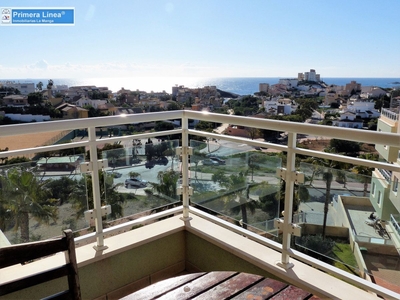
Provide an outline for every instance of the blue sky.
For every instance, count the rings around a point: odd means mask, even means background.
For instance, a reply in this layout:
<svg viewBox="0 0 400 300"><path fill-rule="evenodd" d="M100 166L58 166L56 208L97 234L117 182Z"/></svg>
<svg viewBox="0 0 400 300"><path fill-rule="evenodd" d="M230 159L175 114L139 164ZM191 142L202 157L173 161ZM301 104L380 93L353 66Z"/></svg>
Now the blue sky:
<svg viewBox="0 0 400 300"><path fill-rule="evenodd" d="M296 77L298 73L314 69L324 77L400 77L400 0L301 0L184 0L76 1L20 1L2 0L0 7L75 7L75 26L25 26L21 27L0 26L1 40L0 78L60 78L162 76L219 77Z"/></svg>

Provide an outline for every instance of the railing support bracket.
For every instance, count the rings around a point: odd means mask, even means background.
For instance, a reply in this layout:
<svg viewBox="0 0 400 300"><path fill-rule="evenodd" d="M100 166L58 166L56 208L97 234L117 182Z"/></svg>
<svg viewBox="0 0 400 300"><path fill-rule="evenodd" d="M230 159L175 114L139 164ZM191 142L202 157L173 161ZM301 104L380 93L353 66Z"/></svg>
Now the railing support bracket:
<svg viewBox="0 0 400 300"><path fill-rule="evenodd" d="M288 179L288 173L286 168L277 168L276 175L280 178L285 181L289 180L290 181L294 181L295 184L304 183L304 179L305 179L304 173L296 171L290 172L289 175L290 176Z"/></svg>
<svg viewBox="0 0 400 300"><path fill-rule="evenodd" d="M85 163L81 163L79 167L80 167L80 172L83 173L88 173L93 171L93 162L83 162ZM106 159L100 159L102 160L97 160L98 168L99 169L103 169L108 167L108 160Z"/></svg>

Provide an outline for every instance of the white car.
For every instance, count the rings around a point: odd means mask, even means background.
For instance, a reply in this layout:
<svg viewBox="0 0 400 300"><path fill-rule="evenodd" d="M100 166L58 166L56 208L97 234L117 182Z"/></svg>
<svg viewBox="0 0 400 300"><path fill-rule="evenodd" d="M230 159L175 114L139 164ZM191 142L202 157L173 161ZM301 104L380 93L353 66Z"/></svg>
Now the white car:
<svg viewBox="0 0 400 300"><path fill-rule="evenodd" d="M129 187L142 188L147 186L147 182L146 180L142 180L137 178L130 178L125 180L125 187L127 188Z"/></svg>

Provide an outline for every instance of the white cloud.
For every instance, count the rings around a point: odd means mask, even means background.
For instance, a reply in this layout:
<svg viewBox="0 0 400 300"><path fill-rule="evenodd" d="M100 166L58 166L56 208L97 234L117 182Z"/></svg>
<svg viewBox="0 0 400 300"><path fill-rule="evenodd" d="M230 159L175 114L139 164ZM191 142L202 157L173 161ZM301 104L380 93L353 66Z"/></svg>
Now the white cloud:
<svg viewBox="0 0 400 300"><path fill-rule="evenodd" d="M29 69L39 69L43 70L47 69L49 64L48 64L46 60L42 59L43 60L38 61L35 63L31 65L29 65L25 66Z"/></svg>

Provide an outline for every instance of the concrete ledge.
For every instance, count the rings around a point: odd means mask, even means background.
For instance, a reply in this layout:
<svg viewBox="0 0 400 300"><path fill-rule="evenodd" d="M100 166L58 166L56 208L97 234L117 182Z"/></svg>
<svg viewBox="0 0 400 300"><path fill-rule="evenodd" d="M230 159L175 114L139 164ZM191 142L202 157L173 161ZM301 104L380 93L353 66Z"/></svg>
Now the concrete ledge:
<svg viewBox="0 0 400 300"><path fill-rule="evenodd" d="M309 266L299 261L291 260L295 265L292 269L286 270L276 265L281 259L281 253L268 248L258 243L213 223L196 216L192 216L192 220L187 223L186 230L191 233L199 237L252 264L271 274L275 277L306 290L324 299L379 299L376 295L367 292L334 277Z"/></svg>
<svg viewBox="0 0 400 300"><path fill-rule="evenodd" d="M82 296L86 299L115 299L160 280L175 276L184 271L188 272L227 270L249 272L279 279L304 289L324 299L378 299L374 295L316 269L302 262L290 259L295 264L294 268L286 270L276 265L281 259L281 255L276 246L274 250L192 213L190 221L183 222L179 215L105 239L108 249L96 252L93 248L94 244L84 246L76 249L81 284ZM0 282L5 282L17 277L25 276L31 272L36 273L59 264L64 257L56 255L24 266L16 266L3 271L0 277ZM66 283L54 281L49 286L45 284L27 289L5 296L4 299L27 298L38 298L42 297L43 290L50 290L54 287Z"/></svg>

